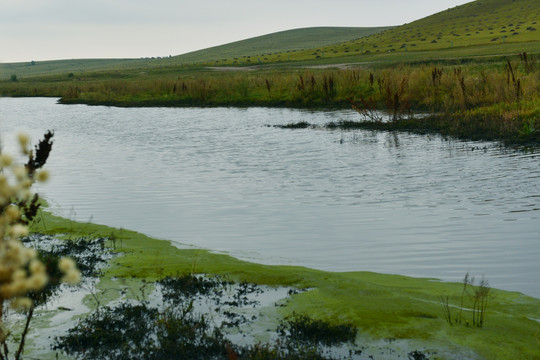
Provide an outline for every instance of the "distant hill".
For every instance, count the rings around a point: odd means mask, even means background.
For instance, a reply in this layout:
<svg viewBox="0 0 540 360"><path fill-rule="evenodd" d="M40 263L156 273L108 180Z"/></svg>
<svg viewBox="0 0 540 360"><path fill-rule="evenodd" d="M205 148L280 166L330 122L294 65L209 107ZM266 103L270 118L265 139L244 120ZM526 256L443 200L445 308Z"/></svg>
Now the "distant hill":
<svg viewBox="0 0 540 360"><path fill-rule="evenodd" d="M364 44L373 44L378 43L402 49L404 45L413 48L413 44L420 48L436 48L465 46L494 43L540 41L540 27L538 23L540 19L540 0L479 0L450 9L371 37ZM355 44L361 44L361 41L354 41Z"/></svg>
<svg viewBox="0 0 540 360"><path fill-rule="evenodd" d="M119 59L67 60L29 63L0 64L0 80L8 80L12 74L20 78L42 75L97 72L104 71L120 73L124 70L162 69L166 72L167 68L195 64L203 66L232 65L250 65L275 63L292 64L327 64L356 62L415 61L426 59L456 58L463 56L514 54L518 52L540 53L540 0L479 0L455 7L398 27L312 27L278 32L162 59ZM408 6L406 1L401 6Z"/></svg>
<svg viewBox="0 0 540 360"><path fill-rule="evenodd" d="M20 77L29 76L37 76L63 73L67 74L72 73L78 74L89 72L134 69L142 69L198 63L212 63L217 59L227 58L230 64L234 63L234 57L265 55L273 53L311 49L335 43L354 40L386 30L391 27L312 27L278 32L192 52L168 58L122 59L79 59L0 64L0 80L9 78L13 74Z"/></svg>
<svg viewBox="0 0 540 360"><path fill-rule="evenodd" d="M0 80L4 80L8 78L12 75L18 76L19 78L39 76L45 76L55 74L68 74L72 73L77 74L99 71L141 67L145 64L148 64L149 60L137 59L74 59L70 60L33 61L13 63L0 63Z"/></svg>
<svg viewBox="0 0 540 360"><path fill-rule="evenodd" d="M540 42L540 0L479 0L458 6L401 26L395 27L368 37L322 48L318 53L306 52L296 54L297 59L305 59L323 57L323 51L325 58L342 57L348 54L364 54L434 50L470 47L473 46ZM402 6L407 6L405 1Z"/></svg>
<svg viewBox="0 0 540 360"><path fill-rule="evenodd" d="M251 56L262 56L301 50L313 49L334 44L358 39L390 29L392 27L313 27L309 28L302 28L278 32L234 42L189 53L173 57L171 61L175 62L186 63L214 61Z"/></svg>

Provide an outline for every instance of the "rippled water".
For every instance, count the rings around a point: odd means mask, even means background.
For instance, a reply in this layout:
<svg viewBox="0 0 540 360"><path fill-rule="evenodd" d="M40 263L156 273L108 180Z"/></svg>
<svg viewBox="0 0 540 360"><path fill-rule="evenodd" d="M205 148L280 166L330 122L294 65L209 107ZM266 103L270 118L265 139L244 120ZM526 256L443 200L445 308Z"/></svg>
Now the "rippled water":
<svg viewBox="0 0 540 360"><path fill-rule="evenodd" d="M485 275L492 286L540 296L540 151L526 152L504 149L493 143L448 141L439 137L364 131L347 132L309 129L289 130L265 126L303 121L314 123L358 119L358 114L349 111L323 112L258 108L177 109L171 108L121 108L56 105L55 99L4 99L0 100L0 128L6 150L13 147L12 136L18 129L31 133L35 142L48 129L55 129L55 142L48 166L53 175L51 182L41 189L59 215L137 230L153 236L172 240L176 245L202 247L265 263L294 264L335 271L363 270L460 281L467 271L478 277Z"/></svg>

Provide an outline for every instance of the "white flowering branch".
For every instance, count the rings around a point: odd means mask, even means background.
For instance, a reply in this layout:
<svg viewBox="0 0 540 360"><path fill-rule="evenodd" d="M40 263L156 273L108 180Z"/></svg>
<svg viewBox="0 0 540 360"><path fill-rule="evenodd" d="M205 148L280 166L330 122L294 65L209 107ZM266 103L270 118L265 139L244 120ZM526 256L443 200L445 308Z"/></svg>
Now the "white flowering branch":
<svg viewBox="0 0 540 360"><path fill-rule="evenodd" d="M7 360L9 356L7 341L10 334L5 327L5 311L7 306L17 309L28 310L26 322L15 358L19 360L24 348L24 343L34 310L34 304L28 294L40 292L47 284L50 279L45 266L39 259L37 251L26 247L21 243L20 238L28 235L28 217L22 208L23 204L35 203L37 198L31 191L34 181L47 181L48 173L44 170L39 170L44 164L50 150L52 133L48 132L50 136L46 138L49 145L46 156L35 154L29 148L29 137L25 135L19 135L19 142L22 152L30 158L29 163L24 166L15 164L12 156L0 152L0 342L2 346L0 350L0 360ZM60 260L59 267L64 274L63 280L69 283L77 283L80 278L80 273L72 260L65 258ZM37 154L40 148L36 147Z"/></svg>

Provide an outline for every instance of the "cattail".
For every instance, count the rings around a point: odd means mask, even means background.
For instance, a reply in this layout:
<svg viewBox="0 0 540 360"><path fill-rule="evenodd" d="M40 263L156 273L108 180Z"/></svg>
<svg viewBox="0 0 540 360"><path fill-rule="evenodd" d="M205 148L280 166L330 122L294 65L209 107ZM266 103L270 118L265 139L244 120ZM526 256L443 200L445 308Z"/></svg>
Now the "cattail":
<svg viewBox="0 0 540 360"><path fill-rule="evenodd" d="M269 96L271 95L271 85L268 79L265 79L266 86Z"/></svg>

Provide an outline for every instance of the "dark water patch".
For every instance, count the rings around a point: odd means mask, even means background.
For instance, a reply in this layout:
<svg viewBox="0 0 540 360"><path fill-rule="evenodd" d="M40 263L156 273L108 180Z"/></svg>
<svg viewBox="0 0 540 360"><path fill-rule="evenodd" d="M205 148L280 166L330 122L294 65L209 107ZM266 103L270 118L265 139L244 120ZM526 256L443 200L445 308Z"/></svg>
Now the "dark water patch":
<svg viewBox="0 0 540 360"><path fill-rule="evenodd" d="M76 263L78 268L81 272L81 275L85 277L96 277L102 275L102 271L109 261L114 255L110 248L105 245L110 240L107 238L88 238L84 237L73 239L61 240L54 236L39 234L32 234L22 239L22 243L39 251L40 256L50 258L71 257Z"/></svg>

